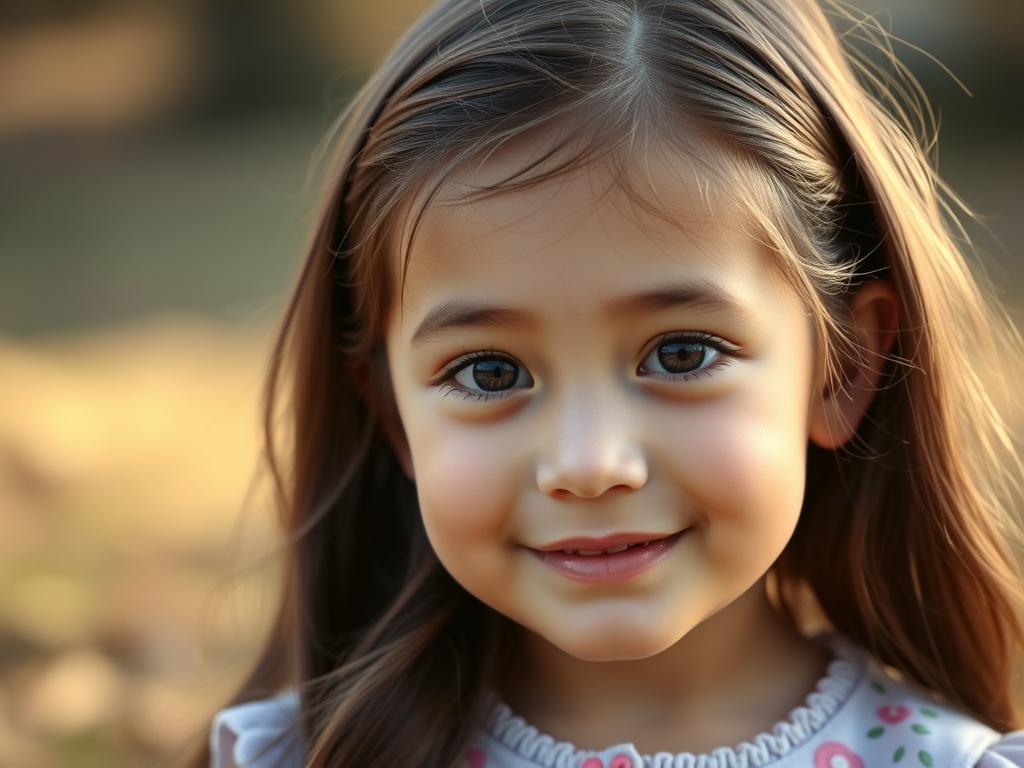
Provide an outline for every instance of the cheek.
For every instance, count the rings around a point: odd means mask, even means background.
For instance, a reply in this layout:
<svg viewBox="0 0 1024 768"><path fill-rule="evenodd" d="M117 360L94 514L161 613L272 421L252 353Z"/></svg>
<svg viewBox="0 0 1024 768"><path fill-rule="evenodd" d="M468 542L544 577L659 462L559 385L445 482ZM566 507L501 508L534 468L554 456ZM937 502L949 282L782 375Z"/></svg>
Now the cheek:
<svg viewBox="0 0 1024 768"><path fill-rule="evenodd" d="M769 559L765 567L774 559L773 550L781 551L795 527L802 502L805 481L806 443L801 411L791 406L787 399L797 400L792 393L769 392L762 390L737 390L730 396L694 413L686 433L700 436L699 440L683 439L676 441L674 456L679 485L686 488L696 513L706 519L709 553L717 559L731 562L739 558Z"/></svg>
<svg viewBox="0 0 1024 768"><path fill-rule="evenodd" d="M442 559L450 551L467 552L465 545L473 545L474 551L480 551L501 541L509 523L507 510L513 509L514 478L509 469L510 458L504 445L484 429L468 429L464 427L447 427L443 430L435 430L418 445L413 446L416 470L416 483L422 516L431 540Z"/></svg>

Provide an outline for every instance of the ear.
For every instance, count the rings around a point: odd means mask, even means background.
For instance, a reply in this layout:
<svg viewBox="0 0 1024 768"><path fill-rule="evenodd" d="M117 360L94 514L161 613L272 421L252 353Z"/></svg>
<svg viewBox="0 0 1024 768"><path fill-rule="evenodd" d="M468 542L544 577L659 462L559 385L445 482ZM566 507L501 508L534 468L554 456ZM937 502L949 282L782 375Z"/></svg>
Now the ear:
<svg viewBox="0 0 1024 768"><path fill-rule="evenodd" d="M411 453L395 399L386 355L382 349L378 349L369 362L356 365L352 372L360 395L376 418L379 426L409 480L415 481Z"/></svg>
<svg viewBox="0 0 1024 768"><path fill-rule="evenodd" d="M834 449L843 445L853 436L875 395L891 349L896 339L898 319L898 304L894 288L888 280L874 279L863 284L850 299L848 308L857 343L861 348L862 360L848 360L843 367L841 386L831 387L827 384L812 394L809 423L809 438L821 448Z"/></svg>

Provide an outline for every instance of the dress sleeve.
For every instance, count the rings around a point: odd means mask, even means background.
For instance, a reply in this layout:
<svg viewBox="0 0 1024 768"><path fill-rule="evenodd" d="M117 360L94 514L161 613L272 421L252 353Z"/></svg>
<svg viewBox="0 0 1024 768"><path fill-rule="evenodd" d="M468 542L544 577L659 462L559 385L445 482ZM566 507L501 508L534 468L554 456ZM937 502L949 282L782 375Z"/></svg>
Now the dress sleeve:
<svg viewBox="0 0 1024 768"><path fill-rule="evenodd" d="M976 764L975 768L1024 768L1024 729L1004 734L1000 740L988 747Z"/></svg>
<svg viewBox="0 0 1024 768"><path fill-rule="evenodd" d="M299 708L298 691L288 691L271 698L254 701L222 709L213 718L209 738L211 768L300 768L302 761L302 749L295 729Z"/></svg>

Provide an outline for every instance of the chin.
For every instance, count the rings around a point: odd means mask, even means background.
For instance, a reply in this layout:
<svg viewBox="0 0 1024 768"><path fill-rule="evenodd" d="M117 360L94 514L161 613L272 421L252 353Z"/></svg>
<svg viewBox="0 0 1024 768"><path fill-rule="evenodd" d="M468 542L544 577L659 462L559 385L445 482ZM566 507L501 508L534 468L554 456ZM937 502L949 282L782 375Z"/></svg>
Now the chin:
<svg viewBox="0 0 1024 768"><path fill-rule="evenodd" d="M601 662L638 660L654 656L666 650L681 638L657 631L657 627L639 627L628 625L618 625L582 633L558 637L548 636L548 640L573 657L586 661Z"/></svg>

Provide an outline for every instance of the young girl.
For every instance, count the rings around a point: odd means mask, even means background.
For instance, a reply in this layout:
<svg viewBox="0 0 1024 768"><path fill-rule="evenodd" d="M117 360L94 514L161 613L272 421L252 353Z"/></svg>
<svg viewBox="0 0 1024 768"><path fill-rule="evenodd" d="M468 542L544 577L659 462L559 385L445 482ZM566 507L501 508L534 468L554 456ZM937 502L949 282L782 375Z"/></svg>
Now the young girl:
<svg viewBox="0 0 1024 768"><path fill-rule="evenodd" d="M288 548L282 601L263 653L233 704L218 713L198 765L559 767L922 766L952 768L1024 766L1024 730L1013 700L1013 661L1024 642L1014 516L1020 462L998 407L992 365L1020 360L1023 347L984 276L973 276L951 233L950 197L924 155L929 127L920 93L842 49L826 15L810 0L444 0L425 15L356 98L340 125L323 208L272 359L266 418L269 460L279 491ZM281 393L291 396L285 459L271 429ZM870 27L835 10L851 37Z"/></svg>

